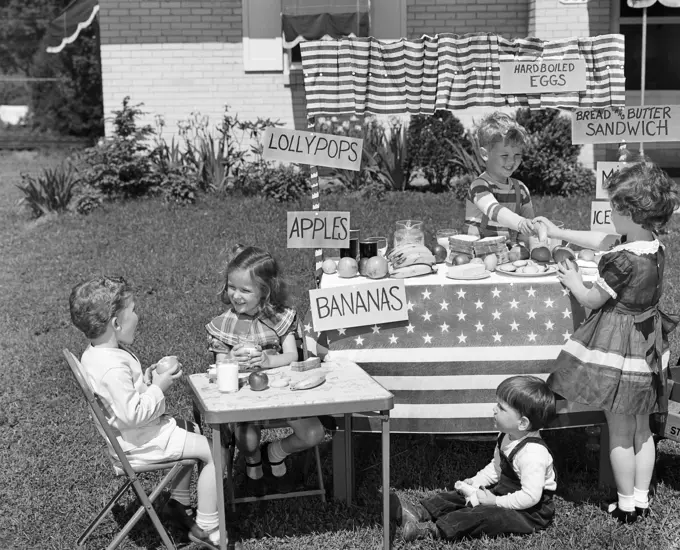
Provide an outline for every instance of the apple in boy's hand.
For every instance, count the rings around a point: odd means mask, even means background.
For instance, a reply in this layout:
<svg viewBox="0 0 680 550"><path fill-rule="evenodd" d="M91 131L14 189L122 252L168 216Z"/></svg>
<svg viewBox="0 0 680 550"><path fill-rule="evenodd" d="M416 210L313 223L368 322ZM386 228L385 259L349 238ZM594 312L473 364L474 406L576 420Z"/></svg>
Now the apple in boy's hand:
<svg viewBox="0 0 680 550"><path fill-rule="evenodd" d="M158 362L156 368L156 372L160 374L167 371L176 371L179 367L179 362L177 356L165 356Z"/></svg>

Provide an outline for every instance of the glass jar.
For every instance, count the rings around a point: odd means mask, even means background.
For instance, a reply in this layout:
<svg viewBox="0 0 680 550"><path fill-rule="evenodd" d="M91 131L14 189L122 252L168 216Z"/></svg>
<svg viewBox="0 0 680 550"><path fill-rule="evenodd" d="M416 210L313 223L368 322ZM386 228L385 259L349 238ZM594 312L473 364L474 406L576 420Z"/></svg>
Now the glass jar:
<svg viewBox="0 0 680 550"><path fill-rule="evenodd" d="M419 244L424 245L425 241L425 237L423 227L423 222L418 220L401 220L396 222L396 229L394 235L394 247L396 247L407 244Z"/></svg>

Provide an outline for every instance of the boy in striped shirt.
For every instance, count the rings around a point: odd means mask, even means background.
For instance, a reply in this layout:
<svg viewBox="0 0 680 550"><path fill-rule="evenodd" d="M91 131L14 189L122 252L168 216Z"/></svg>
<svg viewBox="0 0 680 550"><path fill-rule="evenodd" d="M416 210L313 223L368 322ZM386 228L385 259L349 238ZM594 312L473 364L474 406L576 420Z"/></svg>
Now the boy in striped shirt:
<svg viewBox="0 0 680 550"><path fill-rule="evenodd" d="M518 180L510 177L519 166L522 159L522 151L527 141L527 131L509 115L499 112L494 112L483 119L477 129L477 137L480 149L480 154L486 165L486 170L471 184L466 203L465 223L462 232L483 238L493 236L506 236L509 242L518 242L520 234L527 236L533 232L532 220L535 216L530 194L525 184Z"/></svg>

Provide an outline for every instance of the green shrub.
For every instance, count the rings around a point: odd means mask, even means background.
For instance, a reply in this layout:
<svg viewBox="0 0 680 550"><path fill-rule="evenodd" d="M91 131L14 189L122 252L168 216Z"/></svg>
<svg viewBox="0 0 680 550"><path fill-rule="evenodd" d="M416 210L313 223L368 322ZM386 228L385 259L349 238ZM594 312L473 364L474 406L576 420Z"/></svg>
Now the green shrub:
<svg viewBox="0 0 680 550"><path fill-rule="evenodd" d="M405 171L407 175L421 169L430 184L426 190L438 192L446 190L451 177L461 173L460 169L449 161L456 155L451 143L464 141L464 127L456 117L449 111L437 111L431 116L416 115L412 117L407 134L407 157L405 163Z"/></svg>
<svg viewBox="0 0 680 550"><path fill-rule="evenodd" d="M71 164L63 164L54 168L46 168L37 176L21 173L22 183L17 185L24 195L20 202L29 208L35 219L51 212L59 212L67 210L74 196L76 188L80 183L80 179Z"/></svg>
<svg viewBox="0 0 680 550"><path fill-rule="evenodd" d="M582 146L571 144L571 119L556 110L544 110L532 111L528 109L518 109L516 116L517 121L526 128L530 136L529 142L524 152L522 163L514 175L526 184L533 195L557 195L564 196L591 192L595 186L595 174L577 159Z"/></svg>
<svg viewBox="0 0 680 550"><path fill-rule="evenodd" d="M294 166L286 165L278 165L262 161L246 164L234 178L234 190L245 196L253 196L258 195L273 199L278 202L291 202L309 194L309 174Z"/></svg>

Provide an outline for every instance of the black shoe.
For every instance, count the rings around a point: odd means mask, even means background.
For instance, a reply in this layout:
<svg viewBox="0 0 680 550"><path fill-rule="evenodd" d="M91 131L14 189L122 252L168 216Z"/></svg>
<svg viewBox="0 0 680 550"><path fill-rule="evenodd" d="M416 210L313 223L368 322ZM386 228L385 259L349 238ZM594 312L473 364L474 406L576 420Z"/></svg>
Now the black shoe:
<svg viewBox="0 0 680 550"><path fill-rule="evenodd" d="M402 532L403 541L410 542L417 540L429 538L436 539L440 538L439 532L435 524L431 522L420 522L418 523L409 521L404 526Z"/></svg>
<svg viewBox="0 0 680 550"><path fill-rule="evenodd" d="M258 479L254 479L246 475L245 484L245 489L247 496L258 497L264 496L267 492L267 488L265 480L263 476Z"/></svg>
<svg viewBox="0 0 680 550"><path fill-rule="evenodd" d="M612 517L616 519L621 523L626 524L631 524L635 522L639 516L635 510L630 512L624 511L620 509L616 503L610 505L606 510L608 514Z"/></svg>
<svg viewBox="0 0 680 550"><path fill-rule="evenodd" d="M283 476L275 476L273 475L269 477L268 481L271 488L275 493L284 494L292 493L295 489L295 485L290 474L290 472L286 472Z"/></svg>
<svg viewBox="0 0 680 550"><path fill-rule="evenodd" d="M409 522L416 523L422 522L427 519L429 519L429 514L420 504L414 505L405 500L400 499L395 493L390 492L389 498L390 518L391 520L396 522L403 527Z"/></svg>
<svg viewBox="0 0 680 550"><path fill-rule="evenodd" d="M638 518L647 518L650 514L650 507L642 508L636 506L635 509Z"/></svg>
<svg viewBox="0 0 680 550"><path fill-rule="evenodd" d="M171 498L167 502L163 508L161 515L164 519L186 530L190 530L195 523L195 514L193 508L186 506Z"/></svg>
<svg viewBox="0 0 680 550"><path fill-rule="evenodd" d="M219 528L217 527L209 531L203 530L194 523L189 533L189 539L193 542L197 544L199 548L205 548L211 550L219 550L220 546L219 542L213 542L210 537L213 533L219 532ZM229 540L231 539L228 535L227 542L227 546L228 550L242 550L242 545L240 541Z"/></svg>

